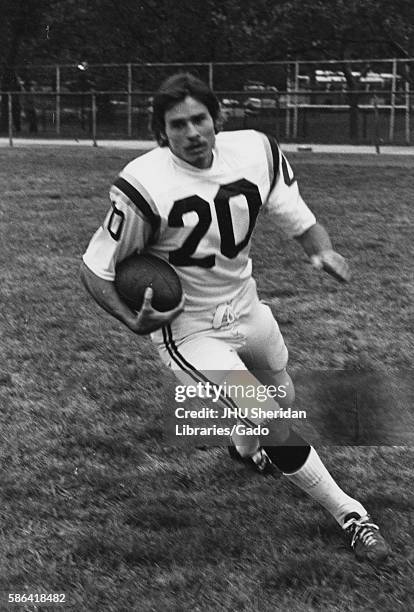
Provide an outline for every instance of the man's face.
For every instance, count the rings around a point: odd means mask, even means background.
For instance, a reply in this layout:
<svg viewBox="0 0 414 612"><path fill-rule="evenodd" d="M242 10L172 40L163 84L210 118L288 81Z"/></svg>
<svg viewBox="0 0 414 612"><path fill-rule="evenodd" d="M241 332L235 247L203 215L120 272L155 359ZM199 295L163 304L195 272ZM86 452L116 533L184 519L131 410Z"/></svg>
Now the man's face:
<svg viewBox="0 0 414 612"><path fill-rule="evenodd" d="M184 100L178 103L165 112L165 134L168 139L168 145L174 154L188 163L200 169L211 167L213 156L212 152L215 142L215 128L213 120L206 106L191 96L187 96Z"/></svg>

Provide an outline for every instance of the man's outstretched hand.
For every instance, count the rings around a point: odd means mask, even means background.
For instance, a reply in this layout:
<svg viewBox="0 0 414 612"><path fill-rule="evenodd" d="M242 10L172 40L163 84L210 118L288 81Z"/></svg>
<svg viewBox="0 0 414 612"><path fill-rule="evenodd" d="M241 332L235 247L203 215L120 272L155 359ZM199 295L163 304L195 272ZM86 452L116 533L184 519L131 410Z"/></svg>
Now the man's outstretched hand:
<svg viewBox="0 0 414 612"><path fill-rule="evenodd" d="M319 270L323 269L335 278L338 282L348 282L351 277L350 267L346 259L334 250L324 250L317 254L311 256L310 258L312 266Z"/></svg>

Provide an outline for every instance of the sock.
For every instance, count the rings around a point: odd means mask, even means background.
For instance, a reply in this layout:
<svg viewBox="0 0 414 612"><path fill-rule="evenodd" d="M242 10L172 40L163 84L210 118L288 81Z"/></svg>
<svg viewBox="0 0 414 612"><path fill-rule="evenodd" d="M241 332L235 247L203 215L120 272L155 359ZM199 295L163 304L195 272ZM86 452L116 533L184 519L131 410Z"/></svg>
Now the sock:
<svg viewBox="0 0 414 612"><path fill-rule="evenodd" d="M367 515L367 511L359 502L346 494L336 483L322 462L319 456L313 447L310 447L310 452L308 457L303 466L295 472L284 474L287 478L317 501L330 512L338 523L343 526L345 517L350 513L355 512L361 516Z"/></svg>
<svg viewBox="0 0 414 612"><path fill-rule="evenodd" d="M310 452L310 446L303 437L294 430L291 429L288 436L283 445L275 446L265 446L263 447L272 462L284 473L293 473L300 469L306 461Z"/></svg>

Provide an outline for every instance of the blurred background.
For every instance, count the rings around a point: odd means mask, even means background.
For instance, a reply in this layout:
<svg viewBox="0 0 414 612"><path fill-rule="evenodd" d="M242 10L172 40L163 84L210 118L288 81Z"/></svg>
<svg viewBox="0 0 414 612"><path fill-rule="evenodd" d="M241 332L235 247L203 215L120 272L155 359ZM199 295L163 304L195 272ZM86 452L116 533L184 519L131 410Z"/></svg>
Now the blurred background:
<svg viewBox="0 0 414 612"><path fill-rule="evenodd" d="M1 106L0 135L87 138L91 137L144 139L151 138L150 127L152 95L164 77L178 71L191 71L212 85L222 105L223 129L255 128L272 133L282 141L366 144L372 143L411 144L413 136L412 120L414 60L414 5L408 0L355 0L286 1L245 0L242 6L234 0L184 0L174 7L168 0L125 0L121 3L110 0L2 0L0 7L0 74Z"/></svg>

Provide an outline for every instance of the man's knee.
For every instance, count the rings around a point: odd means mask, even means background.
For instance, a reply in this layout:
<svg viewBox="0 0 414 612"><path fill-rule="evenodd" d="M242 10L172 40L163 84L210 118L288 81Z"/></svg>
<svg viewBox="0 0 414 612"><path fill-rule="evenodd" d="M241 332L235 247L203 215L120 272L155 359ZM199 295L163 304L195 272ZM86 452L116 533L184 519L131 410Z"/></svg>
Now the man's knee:
<svg viewBox="0 0 414 612"><path fill-rule="evenodd" d="M295 390L293 382L290 376L284 368L278 377L278 388L283 391L279 394L279 403L282 408L286 408L292 406L295 400Z"/></svg>
<svg viewBox="0 0 414 612"><path fill-rule="evenodd" d="M277 392L274 396L275 401L279 404L281 408L285 409L292 406L295 400L295 391L293 381L285 368L279 371L266 373L266 379L265 383L270 390L271 387L275 387Z"/></svg>

